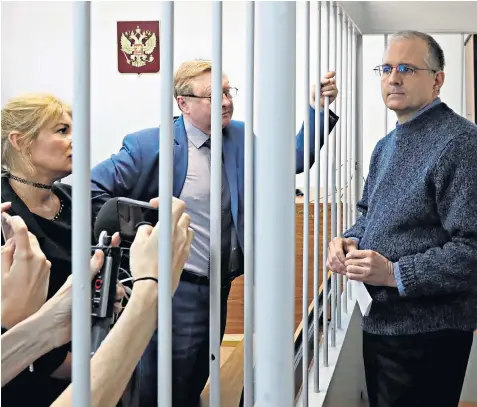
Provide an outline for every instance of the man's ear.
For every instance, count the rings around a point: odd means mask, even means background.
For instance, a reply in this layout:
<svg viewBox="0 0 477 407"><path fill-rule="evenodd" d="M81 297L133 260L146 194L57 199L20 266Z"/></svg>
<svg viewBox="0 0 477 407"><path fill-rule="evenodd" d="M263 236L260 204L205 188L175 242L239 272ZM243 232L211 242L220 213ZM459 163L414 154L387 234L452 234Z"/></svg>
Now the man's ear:
<svg viewBox="0 0 477 407"><path fill-rule="evenodd" d="M441 71L436 74L435 83L434 87L438 96L440 93L440 91L444 83L445 79L445 73Z"/></svg>
<svg viewBox="0 0 477 407"><path fill-rule="evenodd" d="M183 113L188 113L189 107L187 102L185 98L181 96L179 96L176 101L179 108Z"/></svg>
<svg viewBox="0 0 477 407"><path fill-rule="evenodd" d="M9 133L8 138L9 141L12 146L18 153L22 153L22 148L24 145L23 134L20 133L16 131L13 131Z"/></svg>

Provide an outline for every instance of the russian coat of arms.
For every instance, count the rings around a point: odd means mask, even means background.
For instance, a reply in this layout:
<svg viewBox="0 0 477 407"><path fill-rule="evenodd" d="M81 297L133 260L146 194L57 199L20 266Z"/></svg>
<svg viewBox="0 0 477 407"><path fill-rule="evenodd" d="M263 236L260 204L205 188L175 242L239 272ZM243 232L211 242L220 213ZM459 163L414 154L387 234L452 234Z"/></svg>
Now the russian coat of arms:
<svg viewBox="0 0 477 407"><path fill-rule="evenodd" d="M121 51L123 52L127 62L129 64L136 67L140 67L145 66L147 62L152 62L155 58L151 55L157 44L157 39L155 33L148 31L142 31L138 26L136 30L128 32L122 33L121 40Z"/></svg>
<svg viewBox="0 0 477 407"><path fill-rule="evenodd" d="M123 73L150 73L159 71L159 48L158 44L159 26L159 22L118 22L118 50L121 55L118 54L118 63L119 71Z"/></svg>

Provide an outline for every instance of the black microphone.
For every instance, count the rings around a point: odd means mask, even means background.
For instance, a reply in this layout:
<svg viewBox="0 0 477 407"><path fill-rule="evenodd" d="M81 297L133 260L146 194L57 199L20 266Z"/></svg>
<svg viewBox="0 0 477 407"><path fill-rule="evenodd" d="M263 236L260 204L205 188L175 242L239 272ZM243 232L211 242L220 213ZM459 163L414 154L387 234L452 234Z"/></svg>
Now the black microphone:
<svg viewBox="0 0 477 407"><path fill-rule="evenodd" d="M114 233L119 232L119 227L117 203L119 198L111 198L102 206L96 218L94 225L94 229L93 233L96 241L100 241L100 235L104 230L108 236L112 236Z"/></svg>

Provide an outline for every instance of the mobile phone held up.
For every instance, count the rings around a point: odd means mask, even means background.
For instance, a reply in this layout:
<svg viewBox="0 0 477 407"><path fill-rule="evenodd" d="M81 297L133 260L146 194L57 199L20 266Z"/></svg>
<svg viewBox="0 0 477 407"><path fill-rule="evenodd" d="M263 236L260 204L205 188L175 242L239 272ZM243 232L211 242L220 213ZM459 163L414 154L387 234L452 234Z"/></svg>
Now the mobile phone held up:
<svg viewBox="0 0 477 407"><path fill-rule="evenodd" d="M125 198L119 198L117 202L117 211L118 215L119 231L121 239L122 240L132 243L139 227L144 224L148 224L154 227L157 223L159 218L159 212L157 208L152 207L149 203Z"/></svg>
<svg viewBox="0 0 477 407"><path fill-rule="evenodd" d="M2 213L1 216L1 224L2 234L4 242L5 243L11 238L13 237L13 231L7 220L7 219L11 216L6 213Z"/></svg>

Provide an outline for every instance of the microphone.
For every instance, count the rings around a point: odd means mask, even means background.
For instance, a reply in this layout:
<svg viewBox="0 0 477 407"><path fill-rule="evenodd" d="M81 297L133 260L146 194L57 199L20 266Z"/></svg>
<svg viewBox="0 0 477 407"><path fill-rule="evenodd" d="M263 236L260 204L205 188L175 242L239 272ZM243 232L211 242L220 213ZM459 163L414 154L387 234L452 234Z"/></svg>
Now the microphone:
<svg viewBox="0 0 477 407"><path fill-rule="evenodd" d="M118 210L117 205L119 198L111 198L102 206L96 218L94 225L94 229L93 233L96 241L99 241L102 232L105 231L108 236L111 236L115 233L119 231Z"/></svg>

